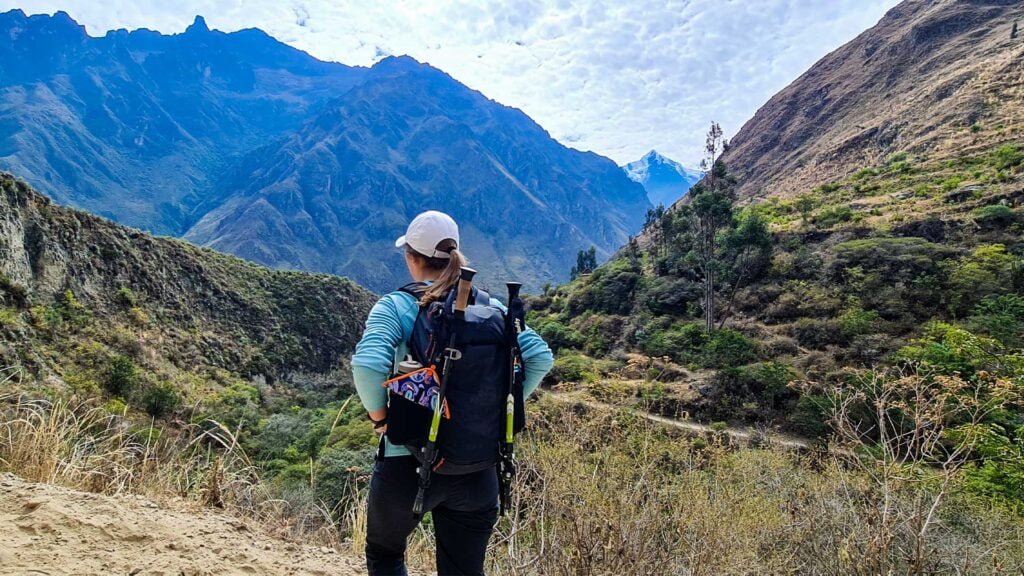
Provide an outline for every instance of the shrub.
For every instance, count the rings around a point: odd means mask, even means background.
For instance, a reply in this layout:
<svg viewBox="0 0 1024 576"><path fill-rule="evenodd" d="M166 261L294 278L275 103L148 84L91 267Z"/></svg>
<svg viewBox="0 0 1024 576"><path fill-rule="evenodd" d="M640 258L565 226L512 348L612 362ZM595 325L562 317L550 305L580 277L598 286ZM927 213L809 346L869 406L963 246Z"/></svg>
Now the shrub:
<svg viewBox="0 0 1024 576"><path fill-rule="evenodd" d="M213 418L232 430L242 429L244 431L250 431L260 419L259 409L260 403L260 394L258 389L253 386L236 381L205 400L202 404L202 415L199 419L208 418Z"/></svg>
<svg viewBox="0 0 1024 576"><path fill-rule="evenodd" d="M138 378L138 372L134 363L130 358L120 355L115 355L110 361L106 378L104 381L104 388L109 394L123 398L127 398L134 390L137 384Z"/></svg>
<svg viewBox="0 0 1024 576"><path fill-rule="evenodd" d="M822 396L811 394L805 394L800 396L793 411L788 418L789 426L796 432L807 437L816 438L824 437L829 430L827 423L829 412L828 400Z"/></svg>
<svg viewBox="0 0 1024 576"><path fill-rule="evenodd" d="M531 323L531 327L556 351L569 348L580 348L584 342L583 336L578 330L560 322L556 317L549 317L545 318L539 318Z"/></svg>
<svg viewBox="0 0 1024 576"><path fill-rule="evenodd" d="M846 338L850 338L875 331L880 318L877 312L870 310L864 310L860 308L851 308L842 314L838 319L841 330L843 334Z"/></svg>
<svg viewBox="0 0 1024 576"><path fill-rule="evenodd" d="M626 258L610 262L599 268L587 279L582 284L581 289L571 296L567 306L570 313L579 314L587 310L616 315L629 315L633 293L641 277L639 271Z"/></svg>
<svg viewBox="0 0 1024 576"><path fill-rule="evenodd" d="M847 271L858 266L867 272L878 272L888 281L909 281L924 273L935 272L937 263L954 255L956 250L916 237L877 237L848 241L834 246L832 250L834 257L831 269L835 276L848 277Z"/></svg>
<svg viewBox="0 0 1024 576"><path fill-rule="evenodd" d="M975 307L974 312L970 319L971 326L994 337L1009 347L1024 347L1024 297L1014 294L997 296L990 296L984 299Z"/></svg>
<svg viewBox="0 0 1024 576"><path fill-rule="evenodd" d="M177 410L181 403L181 396L177 389L171 384L167 382L160 382L146 388L142 395L141 402L143 408L147 413L155 418L160 418Z"/></svg>
<svg viewBox="0 0 1024 576"><path fill-rule="evenodd" d="M797 376L791 367L779 362L764 362L736 368L727 368L718 372L713 379L713 385L708 394L713 403L709 416L714 417L769 420L774 412L788 406L796 397L796 393L787 386Z"/></svg>
<svg viewBox="0 0 1024 576"><path fill-rule="evenodd" d="M615 345L621 340L624 322L622 317L593 314L579 321L579 329L583 336L583 349L585 353L594 356L602 356L608 354Z"/></svg>
<svg viewBox="0 0 1024 576"><path fill-rule="evenodd" d="M960 187L963 182L963 178L959 176L951 176L942 182L941 185L942 190L946 192L950 192L955 190Z"/></svg>
<svg viewBox="0 0 1024 576"><path fill-rule="evenodd" d="M846 341L841 325L838 321L829 319L819 319L803 318L790 325L790 333L803 346L816 349L822 349L829 345L842 343Z"/></svg>
<svg viewBox="0 0 1024 576"><path fill-rule="evenodd" d="M91 315L87 309L80 303L73 292L69 288L61 294L57 301L58 312L62 318L76 326L82 326L88 321Z"/></svg>
<svg viewBox="0 0 1024 576"><path fill-rule="evenodd" d="M968 310L984 297L1005 292L1013 283L1012 275L1015 266L1019 266L1019 259L1007 251L1005 245L998 244L978 247L972 253L957 261L943 264L947 274L947 287L950 311L954 314Z"/></svg>
<svg viewBox="0 0 1024 576"><path fill-rule="evenodd" d="M701 362L704 367L713 368L722 368L739 366L749 363L756 359L755 347L753 341L740 333L729 329L722 329L712 332L702 347Z"/></svg>
<svg viewBox="0 0 1024 576"><path fill-rule="evenodd" d="M983 225L992 226L1005 227L1014 223L1017 218L1016 214L1010 207L998 204L978 208L973 213L975 220Z"/></svg>
<svg viewBox="0 0 1024 576"><path fill-rule="evenodd" d="M813 220L815 224L824 227L829 227L834 226L840 223L848 222L852 220L854 216L852 209L848 206L844 205L837 205L824 208L814 216Z"/></svg>
<svg viewBox="0 0 1024 576"><path fill-rule="evenodd" d="M0 308L0 327L13 327L20 324L20 313L15 308Z"/></svg>
<svg viewBox="0 0 1024 576"><path fill-rule="evenodd" d="M698 323L679 322L664 329L658 329L653 326L648 326L638 343L642 351L651 356L660 357L667 356L680 363L690 363L695 361L707 339L707 335L704 326Z"/></svg>
<svg viewBox="0 0 1024 576"><path fill-rule="evenodd" d="M804 281L787 281L782 288L783 292L776 297L768 306L765 315L769 318L775 320L784 320L798 318L804 316L831 316L837 311L841 302L835 297L816 284Z"/></svg>
<svg viewBox="0 0 1024 576"><path fill-rule="evenodd" d="M121 287L117 292L115 301L126 308L131 308L136 306L138 301L137 297L133 291L126 287Z"/></svg>
<svg viewBox="0 0 1024 576"><path fill-rule="evenodd" d="M326 506L328 510L333 512L336 520L340 520L340 515L351 508L359 497L360 489L366 486L374 465L375 452L373 448L350 449L333 447L324 450L316 464L315 484L314 489L316 495Z"/></svg>
<svg viewBox="0 0 1024 576"><path fill-rule="evenodd" d="M1012 145L1005 145L996 149L992 154L993 163L998 170L1005 170L1018 167L1024 162L1024 154L1018 146Z"/></svg>
<svg viewBox="0 0 1024 576"><path fill-rule="evenodd" d="M128 316L132 323L137 326L144 326L149 324L151 320L149 314L139 307L133 307L128 310Z"/></svg>
<svg viewBox="0 0 1024 576"><path fill-rule="evenodd" d="M694 303L699 302L702 288L699 283L687 278L656 277L652 278L645 278L642 282L643 295L641 299L651 312L658 315L668 315L681 316L686 315L689 309Z"/></svg>
<svg viewBox="0 0 1024 576"><path fill-rule="evenodd" d="M599 376L596 366L595 360L582 354L562 353L557 356L553 368L548 376L556 382L581 382L585 383L597 381Z"/></svg>
<svg viewBox="0 0 1024 576"><path fill-rule="evenodd" d="M1003 374L1010 378L1024 378L1024 356L1007 349L1002 343L995 339L977 335L961 327L941 322L934 322L927 326L922 337L896 352L895 361L921 366L932 373L959 377L973 382L980 371L990 374Z"/></svg>

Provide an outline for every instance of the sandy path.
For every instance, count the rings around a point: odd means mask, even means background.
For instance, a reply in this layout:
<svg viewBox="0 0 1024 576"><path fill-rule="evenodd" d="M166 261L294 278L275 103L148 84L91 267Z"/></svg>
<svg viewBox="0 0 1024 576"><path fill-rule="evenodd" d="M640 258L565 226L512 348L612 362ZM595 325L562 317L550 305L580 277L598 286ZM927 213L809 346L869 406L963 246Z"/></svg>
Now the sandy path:
<svg viewBox="0 0 1024 576"><path fill-rule="evenodd" d="M714 427L691 420L670 418L647 412L636 408L619 406L597 401L583 395L580 391L562 392L546 391L546 395L559 401L573 403L578 403L593 409L601 410L624 411L657 423L699 434L715 432ZM795 436L772 432L769 437L773 444L789 450L808 450L810 445L810 441ZM748 442L759 433L752 427L739 427L731 426L721 431L734 439L743 442Z"/></svg>
<svg viewBox="0 0 1024 576"><path fill-rule="evenodd" d="M51 485L24 482L14 475L0 475L0 574L5 575L215 575L290 574L346 576L365 574L362 558L338 553L331 549L285 542L254 531L235 518L209 510L191 511L166 509L152 502L131 497L113 497L75 491Z"/></svg>

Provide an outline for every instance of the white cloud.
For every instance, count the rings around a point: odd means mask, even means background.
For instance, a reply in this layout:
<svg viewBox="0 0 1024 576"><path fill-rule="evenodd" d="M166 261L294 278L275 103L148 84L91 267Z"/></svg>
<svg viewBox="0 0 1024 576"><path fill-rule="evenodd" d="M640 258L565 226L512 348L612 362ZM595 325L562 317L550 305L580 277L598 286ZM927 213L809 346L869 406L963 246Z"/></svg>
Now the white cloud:
<svg viewBox="0 0 1024 576"><path fill-rule="evenodd" d="M565 144L607 155L621 163L634 160L652 148L691 166L699 161L705 129L712 118L720 122L728 135L734 134L759 106L824 55L872 25L899 0L635 0L629 2L597 0L458 0L447 2L363 2L352 0L185 0L174 2L147 0L21 0L0 0L0 11L18 7L31 14L66 10L95 36L115 28L153 28L169 34L183 30L200 13L212 28L228 31L255 26L320 58L367 66L387 54L407 54L441 68L460 81L502 103L521 108Z"/></svg>

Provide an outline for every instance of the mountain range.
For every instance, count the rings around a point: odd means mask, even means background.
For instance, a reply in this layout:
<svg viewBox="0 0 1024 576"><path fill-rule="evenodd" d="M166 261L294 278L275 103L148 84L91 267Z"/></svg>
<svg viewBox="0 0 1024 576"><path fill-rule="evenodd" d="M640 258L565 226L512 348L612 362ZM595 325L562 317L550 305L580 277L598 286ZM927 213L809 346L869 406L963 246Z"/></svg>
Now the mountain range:
<svg viewBox="0 0 1024 576"><path fill-rule="evenodd" d="M253 28L229 33L210 30L201 16L182 34L165 35L151 30L115 30L94 38L65 13L28 16L16 9L0 15L0 169L21 176L56 200L158 234L178 236L276 267L343 274L379 292L404 283L404 269L392 243L415 213L428 209L448 210L463 225L466 253L479 264L484 284L517 278L531 287L566 278L578 250L595 246L600 256L608 255L639 230L649 202L642 186L632 182L610 159L564 147L521 111L498 104L430 66L405 57L387 58L369 69L320 61Z"/></svg>
<svg viewBox="0 0 1024 576"><path fill-rule="evenodd" d="M638 160L627 164L622 167L629 177L643 186L652 205L670 206L684 196L703 176L703 172L685 167L681 164L660 154L654 149Z"/></svg>
<svg viewBox="0 0 1024 576"><path fill-rule="evenodd" d="M745 198L787 197L885 162L893 153L902 152L938 160L979 152L1002 142L1020 142L1022 134L1019 119L1024 108L1019 90L1024 64L1021 55L1024 39L1014 35L1015 23L1024 21L1024 3L1016 0L906 0L889 11L878 24L824 58L762 106L732 139L723 158L740 180L739 194Z"/></svg>

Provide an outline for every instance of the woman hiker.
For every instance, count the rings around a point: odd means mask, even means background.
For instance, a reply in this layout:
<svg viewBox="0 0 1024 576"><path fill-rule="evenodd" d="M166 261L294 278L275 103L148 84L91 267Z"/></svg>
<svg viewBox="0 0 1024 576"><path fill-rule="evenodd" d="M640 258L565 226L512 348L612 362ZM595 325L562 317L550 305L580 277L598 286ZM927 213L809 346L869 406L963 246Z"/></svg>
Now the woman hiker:
<svg viewBox="0 0 1024 576"><path fill-rule="evenodd" d="M420 285L419 293L404 289L384 295L370 310L363 336L351 360L355 385L361 400L377 432L386 435L388 424L388 394L384 386L392 374L400 373L399 364L410 352L410 342L419 312L433 301L442 301L459 282L461 268L467 263L461 251L458 226L449 215L429 210L417 216L395 245L404 250L405 261L410 277ZM465 474L432 474L424 498L424 511L431 511L436 538L436 562L439 576L460 575L482 575L487 545L498 515L499 486L495 466ZM418 462L406 447L392 443L384 435L369 487L366 556L370 576L406 575L405 554L407 538L421 520L412 511L419 487ZM523 367L522 389L524 398L530 395L553 365L553 355L546 343L533 331L527 328L517 336ZM458 410L453 399L450 417L458 418ZM505 309L497 300L490 299L489 306Z"/></svg>

